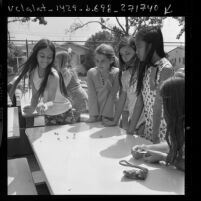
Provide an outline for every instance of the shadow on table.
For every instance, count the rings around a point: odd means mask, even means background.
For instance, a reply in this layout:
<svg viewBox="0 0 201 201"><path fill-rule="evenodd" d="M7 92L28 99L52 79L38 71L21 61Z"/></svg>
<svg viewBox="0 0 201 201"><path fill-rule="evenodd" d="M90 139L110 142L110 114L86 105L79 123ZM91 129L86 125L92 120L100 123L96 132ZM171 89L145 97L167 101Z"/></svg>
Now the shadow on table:
<svg viewBox="0 0 201 201"><path fill-rule="evenodd" d="M102 126L100 124L96 123L88 123L82 122L80 123L70 124L71 128L68 129L68 132L77 133L77 132L81 132L89 130L93 128L102 128Z"/></svg>
<svg viewBox="0 0 201 201"><path fill-rule="evenodd" d="M131 149L133 144L132 140L132 136L127 136L123 139L118 140L115 144L114 144L106 149L101 151L100 154L100 155L104 157L115 158L120 158L128 156L131 152Z"/></svg>
<svg viewBox="0 0 201 201"><path fill-rule="evenodd" d="M91 138L107 138L115 136L119 136L122 135L122 132L119 128L115 127L99 127L102 128L102 129L90 135Z"/></svg>
<svg viewBox="0 0 201 201"><path fill-rule="evenodd" d="M124 182L138 182L142 185L143 185L152 190L158 191L167 192L167 194L173 193L180 194L184 194L184 172L177 170L171 166L167 167L165 165L159 164L153 164L147 163L142 160L135 160L131 155L131 158L127 161L129 162L136 165L142 165L144 168L143 164L147 164L149 171L146 180L134 180L128 179L123 176L123 171L121 181ZM125 171L126 170L132 169L132 167L125 167Z"/></svg>
<svg viewBox="0 0 201 201"><path fill-rule="evenodd" d="M145 140L139 137L135 137L130 135L125 135L125 138L119 140L114 144L106 149L101 151L100 154L100 155L104 157L115 158L120 158L128 156L131 152L131 148L136 145L141 144L143 144ZM119 134L120 136L120 133Z"/></svg>

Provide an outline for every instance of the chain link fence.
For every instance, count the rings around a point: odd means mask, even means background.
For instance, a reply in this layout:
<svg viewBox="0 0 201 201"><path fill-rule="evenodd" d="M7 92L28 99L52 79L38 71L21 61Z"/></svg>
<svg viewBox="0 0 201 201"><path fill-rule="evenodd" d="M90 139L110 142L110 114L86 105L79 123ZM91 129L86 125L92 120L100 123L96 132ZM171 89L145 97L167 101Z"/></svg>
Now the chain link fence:
<svg viewBox="0 0 201 201"><path fill-rule="evenodd" d="M113 41L97 41L89 43L88 41L88 47L84 46L86 41L51 41L55 44L56 50L57 51L61 51L63 50L70 51L72 55L72 66L75 67L77 71L79 76L85 76L88 69L94 66L90 66L90 65L94 65L93 62L92 54L89 54L91 50L94 50L98 45L102 43L113 44ZM18 72L21 65L25 62L27 58L30 54L34 46L37 42L36 40L8 40L8 75L11 77ZM183 42L164 42L164 48L171 63L177 68L178 68L177 64L178 65L176 60L178 56L178 54L174 53L174 50L178 48L183 48L183 52L179 56L182 58L178 58L178 62L182 64L179 67L184 67L185 63L185 43Z"/></svg>

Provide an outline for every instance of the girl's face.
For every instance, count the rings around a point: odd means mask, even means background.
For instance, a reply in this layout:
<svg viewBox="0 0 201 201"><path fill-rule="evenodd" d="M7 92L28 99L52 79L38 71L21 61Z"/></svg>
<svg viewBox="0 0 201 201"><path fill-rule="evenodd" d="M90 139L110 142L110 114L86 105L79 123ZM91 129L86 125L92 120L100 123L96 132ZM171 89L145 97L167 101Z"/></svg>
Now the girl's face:
<svg viewBox="0 0 201 201"><path fill-rule="evenodd" d="M53 51L49 48L45 48L40 50L39 50L37 54L37 61L40 68L46 68L53 60Z"/></svg>
<svg viewBox="0 0 201 201"><path fill-rule="evenodd" d="M56 56L55 60L55 64L58 70L59 71L63 74L62 75L66 74L67 69L68 71L67 65L61 65L61 63L67 64L65 63L67 63L67 59L66 59L61 56Z"/></svg>
<svg viewBox="0 0 201 201"><path fill-rule="evenodd" d="M114 60L110 59L106 56L102 54L96 54L95 57L95 62L97 67L101 70L107 70L109 69L111 64L113 61Z"/></svg>
<svg viewBox="0 0 201 201"><path fill-rule="evenodd" d="M148 47L147 43L139 38L136 38L135 45L136 43L136 53L140 61L145 61L146 56L148 52Z"/></svg>
<svg viewBox="0 0 201 201"><path fill-rule="evenodd" d="M129 46L125 46L120 49L120 53L122 60L126 63L130 61L131 59L135 54L135 52L133 48Z"/></svg>

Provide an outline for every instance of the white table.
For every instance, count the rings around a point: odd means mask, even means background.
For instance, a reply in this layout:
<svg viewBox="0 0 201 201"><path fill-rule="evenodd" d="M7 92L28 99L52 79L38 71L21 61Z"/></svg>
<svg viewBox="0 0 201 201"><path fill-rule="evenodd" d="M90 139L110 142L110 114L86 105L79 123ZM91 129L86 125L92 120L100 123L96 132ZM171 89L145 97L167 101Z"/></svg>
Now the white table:
<svg viewBox="0 0 201 201"><path fill-rule="evenodd" d="M7 118L7 126L8 130L7 131L7 135L8 139L19 138L20 136L19 118L18 111L18 107L8 107L7 110L8 113Z"/></svg>
<svg viewBox="0 0 201 201"><path fill-rule="evenodd" d="M77 123L79 124L61 126L39 127L26 129L26 133L34 151L36 157L45 177L49 189L52 194L184 194L184 173L175 169L157 164L157 165L145 163L141 160L134 160L130 153L131 147L137 144L150 144L150 142L137 136L126 135L124 130L117 127L104 128L100 123L86 124L88 123ZM131 168L119 165L120 159L125 159L131 162L149 169L148 178L144 181L128 180L123 177L123 170Z"/></svg>
<svg viewBox="0 0 201 201"><path fill-rule="evenodd" d="M27 158L15 158L17 159L12 159L7 161L8 171L7 179L8 191L8 195L36 195L37 193L29 167L28 163L26 159Z"/></svg>

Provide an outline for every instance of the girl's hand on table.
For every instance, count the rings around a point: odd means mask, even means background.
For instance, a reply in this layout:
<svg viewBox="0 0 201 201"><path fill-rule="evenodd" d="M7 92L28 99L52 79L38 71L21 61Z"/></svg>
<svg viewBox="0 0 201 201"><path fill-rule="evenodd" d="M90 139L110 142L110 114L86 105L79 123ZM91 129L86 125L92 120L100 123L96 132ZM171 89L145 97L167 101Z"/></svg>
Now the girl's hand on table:
<svg viewBox="0 0 201 201"><path fill-rule="evenodd" d="M149 150L147 150L147 154L148 152L149 156L143 158L145 162L152 163L156 163L160 161L166 161L167 154L159 151Z"/></svg>
<svg viewBox="0 0 201 201"><path fill-rule="evenodd" d="M23 111L25 114L33 114L34 110L35 112L35 107L34 109L31 105L26 105L28 106L24 106Z"/></svg>
<svg viewBox="0 0 201 201"><path fill-rule="evenodd" d="M136 145L133 147L132 147L131 151L141 150L144 151L142 150L147 151L149 149L149 145L141 144L143 145Z"/></svg>
<svg viewBox="0 0 201 201"><path fill-rule="evenodd" d="M115 126L118 124L114 121L113 121L103 118L102 123L105 127L110 127Z"/></svg>
<svg viewBox="0 0 201 201"><path fill-rule="evenodd" d="M40 114L45 114L46 110L47 112L48 107L46 103L39 103L36 108L36 111Z"/></svg>

